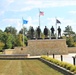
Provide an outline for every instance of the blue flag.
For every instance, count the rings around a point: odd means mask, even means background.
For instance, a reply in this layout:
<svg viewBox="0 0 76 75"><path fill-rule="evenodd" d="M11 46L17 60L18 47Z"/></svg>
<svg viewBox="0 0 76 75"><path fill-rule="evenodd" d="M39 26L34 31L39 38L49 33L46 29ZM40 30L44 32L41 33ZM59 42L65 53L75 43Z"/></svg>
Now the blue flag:
<svg viewBox="0 0 76 75"><path fill-rule="evenodd" d="M27 24L29 22L27 20L23 20L23 24Z"/></svg>

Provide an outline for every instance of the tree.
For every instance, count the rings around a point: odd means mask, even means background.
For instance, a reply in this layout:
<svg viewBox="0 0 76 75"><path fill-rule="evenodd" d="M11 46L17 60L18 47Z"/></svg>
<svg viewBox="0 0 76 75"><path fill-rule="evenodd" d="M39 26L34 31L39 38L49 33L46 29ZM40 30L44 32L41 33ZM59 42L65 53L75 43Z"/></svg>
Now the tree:
<svg viewBox="0 0 76 75"><path fill-rule="evenodd" d="M11 27L6 27L4 31L5 32L10 33L14 35L18 34L17 33L17 31L14 27L10 26Z"/></svg>
<svg viewBox="0 0 76 75"><path fill-rule="evenodd" d="M13 48L15 44L15 39L13 34L4 32L2 35L1 39L1 43L2 42L5 44L4 47L5 48L9 49L7 48Z"/></svg>
<svg viewBox="0 0 76 75"><path fill-rule="evenodd" d="M24 35L27 35L27 28L24 27ZM19 32L19 34L23 34L23 30L22 28Z"/></svg>
<svg viewBox="0 0 76 75"><path fill-rule="evenodd" d="M9 33L7 33L6 38L7 36L6 45L7 50L8 48L12 48L13 47L13 43L14 39L13 41L13 35Z"/></svg>
<svg viewBox="0 0 76 75"><path fill-rule="evenodd" d="M69 26L65 27L64 34L66 36L70 36L68 37L75 35L75 32L72 31L72 27L68 25Z"/></svg>
<svg viewBox="0 0 76 75"><path fill-rule="evenodd" d="M22 34L18 34L16 38L16 46L23 46L23 35ZM24 36L24 43L25 47L27 43L27 38L28 37Z"/></svg>
<svg viewBox="0 0 76 75"><path fill-rule="evenodd" d="M74 39L72 37L68 37L70 38L67 38L66 42L69 48L70 47L74 47L75 46Z"/></svg>
<svg viewBox="0 0 76 75"><path fill-rule="evenodd" d="M4 31L0 30L0 34L1 33Z"/></svg>
<svg viewBox="0 0 76 75"><path fill-rule="evenodd" d="M27 34L28 39L31 39L31 26L30 26L28 31Z"/></svg>
<svg viewBox="0 0 76 75"><path fill-rule="evenodd" d="M24 36L24 45L27 46L28 44L28 40L26 36Z"/></svg>
<svg viewBox="0 0 76 75"><path fill-rule="evenodd" d="M0 30L0 41L2 41L3 36L3 32L4 31Z"/></svg>
<svg viewBox="0 0 76 75"><path fill-rule="evenodd" d="M74 42L76 42L76 33L74 37L73 35Z"/></svg>
<svg viewBox="0 0 76 75"><path fill-rule="evenodd" d="M4 43L0 41L0 51L2 51L5 45Z"/></svg>
<svg viewBox="0 0 76 75"><path fill-rule="evenodd" d="M23 46L23 41L22 43L23 35L22 34L18 34L16 37L16 46Z"/></svg>
<svg viewBox="0 0 76 75"><path fill-rule="evenodd" d="M1 38L1 41L5 44L4 48L6 48L6 46L7 34L8 33L4 32Z"/></svg>

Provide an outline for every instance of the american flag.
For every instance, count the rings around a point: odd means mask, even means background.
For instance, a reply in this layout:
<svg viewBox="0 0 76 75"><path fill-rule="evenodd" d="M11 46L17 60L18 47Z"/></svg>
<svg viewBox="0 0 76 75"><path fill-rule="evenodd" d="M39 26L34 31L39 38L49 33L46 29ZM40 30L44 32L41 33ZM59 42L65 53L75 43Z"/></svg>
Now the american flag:
<svg viewBox="0 0 76 75"><path fill-rule="evenodd" d="M40 11L40 14L38 15L44 16L44 12Z"/></svg>

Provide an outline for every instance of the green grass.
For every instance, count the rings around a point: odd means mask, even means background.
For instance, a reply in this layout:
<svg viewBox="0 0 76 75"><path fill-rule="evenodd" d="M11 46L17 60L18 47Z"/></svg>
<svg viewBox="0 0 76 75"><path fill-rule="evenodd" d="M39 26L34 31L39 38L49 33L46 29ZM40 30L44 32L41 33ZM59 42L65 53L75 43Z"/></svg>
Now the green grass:
<svg viewBox="0 0 76 75"><path fill-rule="evenodd" d="M3 52L0 52L0 54L3 54Z"/></svg>
<svg viewBox="0 0 76 75"><path fill-rule="evenodd" d="M0 75L65 75L63 74L62 74L59 72L51 68L47 65L38 60L0 60Z"/></svg>

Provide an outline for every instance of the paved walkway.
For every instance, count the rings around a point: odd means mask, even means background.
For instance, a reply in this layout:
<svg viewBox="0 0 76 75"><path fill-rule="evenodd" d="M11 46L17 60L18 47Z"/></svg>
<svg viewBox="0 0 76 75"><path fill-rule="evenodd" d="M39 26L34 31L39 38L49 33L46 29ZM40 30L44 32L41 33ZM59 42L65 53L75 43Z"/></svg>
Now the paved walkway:
<svg viewBox="0 0 76 75"><path fill-rule="evenodd" d="M73 64L73 57L74 55L75 57L76 53L71 53L67 55L63 55L63 61L66 62ZM61 56L59 55L55 55L55 59L57 59L61 61ZM54 56L49 56L52 57Z"/></svg>
<svg viewBox="0 0 76 75"><path fill-rule="evenodd" d="M63 55L63 61L66 62L73 64L73 58L72 57L76 55L74 54L69 54L67 55ZM61 61L61 56L59 55L55 55L55 59L57 59ZM51 55L51 57L52 57L52 56Z"/></svg>
<svg viewBox="0 0 76 75"><path fill-rule="evenodd" d="M63 61L66 62L73 64L73 58L72 57L76 55L76 53L71 53L67 55L63 55ZM61 61L61 56L59 55L55 55L55 59L57 59ZM29 58L39 58L41 56L32 56ZM53 55L50 55L50 57L53 57Z"/></svg>

